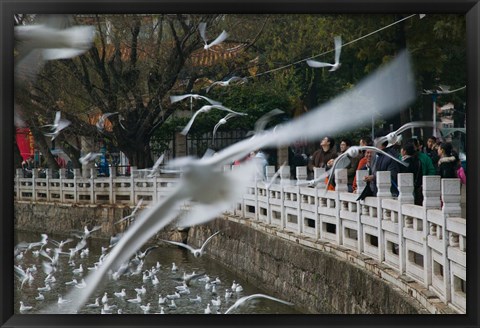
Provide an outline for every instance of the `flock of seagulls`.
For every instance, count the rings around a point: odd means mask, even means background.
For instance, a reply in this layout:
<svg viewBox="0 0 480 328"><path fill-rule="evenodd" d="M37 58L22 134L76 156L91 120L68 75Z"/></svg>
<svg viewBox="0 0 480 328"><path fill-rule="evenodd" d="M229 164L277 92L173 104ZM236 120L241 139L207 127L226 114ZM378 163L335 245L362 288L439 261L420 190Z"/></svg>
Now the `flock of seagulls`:
<svg viewBox="0 0 480 328"><path fill-rule="evenodd" d="M113 284L109 284L108 290L93 298L78 309L77 313L121 314L125 313L156 314L195 312L209 314L232 314L241 305L254 298L264 298L291 306L292 303L263 294L243 295L243 287L234 280L231 286L224 284L218 276L212 278L204 272L187 273L187 268L180 268L173 262L171 268L158 262L151 258L147 261L145 257L160 246L155 245L137 253L128 263L128 267ZM25 252L31 252L28 256L16 261L15 270L20 286L16 285L20 289L36 290L38 296L30 297L28 303L23 299L19 300L19 313L42 313L46 307L56 308L58 312L68 308L75 300L67 291L84 289L87 283L84 278L88 273L82 268L89 266L98 258L99 265L108 254L109 247L101 247L100 254L89 253L88 257L82 258L77 254L74 258L68 257L69 252L63 252L62 247L74 241L72 237L59 242L50 240L45 244L36 242L30 243L23 242L17 245L17 251L21 249ZM217 231L205 241L196 257L200 256L211 239L221 232ZM33 253L36 248L45 248L43 258ZM98 241L91 245L95 251L99 248ZM36 267L40 261L43 269L37 271ZM32 292L21 294L24 299ZM45 283L45 287L37 287L41 283ZM50 244L56 248L46 248ZM29 265L24 270L21 266ZM81 262L76 266L74 261ZM171 252L167 248L163 252ZM178 271L183 270L183 275Z"/></svg>

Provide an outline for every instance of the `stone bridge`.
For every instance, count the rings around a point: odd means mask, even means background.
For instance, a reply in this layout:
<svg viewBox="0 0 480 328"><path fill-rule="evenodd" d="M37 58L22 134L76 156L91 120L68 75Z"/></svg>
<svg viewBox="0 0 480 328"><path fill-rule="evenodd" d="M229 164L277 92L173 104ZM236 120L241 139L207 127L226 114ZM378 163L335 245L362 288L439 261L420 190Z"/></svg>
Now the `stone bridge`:
<svg viewBox="0 0 480 328"><path fill-rule="evenodd" d="M289 241L308 249L327 253L369 272L402 293L414 299L424 309L423 313L466 313L466 219L461 217L461 185L459 179L442 179L438 176L423 176L423 206L414 205L412 173L399 174L398 179L399 196L395 198L390 195L390 172L377 172L378 197L368 197L362 201L357 201L358 194L347 193L347 178L345 169L335 171L336 191L326 191L324 184L320 183L315 187L299 186L296 181L290 180L288 167L283 167L279 177L271 184L261 181L251 181L242 199L232 205L231 211L223 214L223 221L242 225L263 233ZM48 169L44 178L39 178L35 171L32 178L23 178L22 169L17 170L14 187L16 204L58 204L79 207L97 207L101 205L132 209L141 199L146 206L168 195L179 181L177 176L143 177L132 167L132 177L115 176L114 172L107 178L97 178L93 169L90 178L83 178L79 170L75 170L73 179L66 179L65 170L60 170L59 178L53 179ZM306 179L306 167L297 167L297 176L300 181ZM361 191L364 171L357 171L357 179ZM274 174L274 166L266 168L268 182ZM319 176L325 172L321 169L315 169L315 176ZM226 261L219 252L217 257ZM226 165L225 170L232 169Z"/></svg>

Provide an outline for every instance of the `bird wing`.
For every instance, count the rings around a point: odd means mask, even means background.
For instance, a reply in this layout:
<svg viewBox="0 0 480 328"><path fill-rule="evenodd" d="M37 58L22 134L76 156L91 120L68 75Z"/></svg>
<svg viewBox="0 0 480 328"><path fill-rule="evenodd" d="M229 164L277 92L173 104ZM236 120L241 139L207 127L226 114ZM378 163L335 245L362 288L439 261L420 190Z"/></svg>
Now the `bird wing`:
<svg viewBox="0 0 480 328"><path fill-rule="evenodd" d="M157 160L152 168L152 171L156 171L163 161L164 159L164 153L162 153L162 154Z"/></svg>
<svg viewBox="0 0 480 328"><path fill-rule="evenodd" d="M216 101L204 96L198 95L196 95L195 98L199 98L203 99L207 101L212 105L221 105L221 102Z"/></svg>
<svg viewBox="0 0 480 328"><path fill-rule="evenodd" d="M347 167L350 162L350 160L348 156L347 157L347 152L344 152L335 159L331 169L328 172L328 179L326 187L325 191L326 190L328 190L328 186L332 183L334 174L336 169L339 169Z"/></svg>
<svg viewBox="0 0 480 328"><path fill-rule="evenodd" d="M307 60L306 62L308 66L315 68L325 67L334 66L333 64L322 62L320 62L312 60Z"/></svg>
<svg viewBox="0 0 480 328"><path fill-rule="evenodd" d="M86 50L82 49L68 48L52 48L50 49L42 49L42 56L44 60L51 60L66 59L75 57L85 53Z"/></svg>
<svg viewBox="0 0 480 328"><path fill-rule="evenodd" d="M342 41L341 36L337 36L334 38L335 48L335 64L339 64L340 62L340 56L342 45Z"/></svg>
<svg viewBox="0 0 480 328"><path fill-rule="evenodd" d="M199 32L201 37L205 43L206 44L207 44L206 33L205 35L206 27L206 23L202 22L201 23L200 22L198 26Z"/></svg>
<svg viewBox="0 0 480 328"><path fill-rule="evenodd" d="M186 197L185 191L189 188L181 182L170 195L143 212L125 233L118 243L113 247L109 255L98 269L89 274L85 279L87 286L83 289L77 289L73 290L67 294L68 298L73 300L68 307L60 309L55 305L49 306L44 309L44 313L58 313L62 311L73 313L82 307L88 299L91 294L97 290L104 279L108 271L113 270L121 264L125 262L146 242L160 230L176 218L179 212L179 206L180 200Z"/></svg>
<svg viewBox="0 0 480 328"><path fill-rule="evenodd" d="M205 241L202 245L200 249L201 254L202 253L204 249L207 244L213 237L219 233L221 232L219 231L218 231L215 233L205 240Z"/></svg>
<svg viewBox="0 0 480 328"><path fill-rule="evenodd" d="M266 185L266 189L269 189L270 187L278 176L279 174L280 176L281 171L286 164L286 160L279 168L275 174L274 174L270 180L270 182Z"/></svg>
<svg viewBox="0 0 480 328"><path fill-rule="evenodd" d="M236 143L220 151L213 157L200 160L202 165L208 165L229 162L241 158L253 150L269 146L276 146L287 145L297 140L315 140L325 135L333 134L365 124L371 120L372 115L389 116L403 108L415 99L415 92L413 88L411 63L409 55L405 50L392 61L362 81L354 88L318 107L313 109L296 119L281 125L277 125L275 129L270 129L261 134L257 134L250 138ZM318 122L330 122L319 129ZM354 111L354 119L351 118Z"/></svg>
<svg viewBox="0 0 480 328"><path fill-rule="evenodd" d="M263 294L251 294L253 295L245 296L239 299L231 306L226 310L224 314L228 314L229 313L247 301L256 298L265 298L278 302L288 305L293 305L293 303L288 302L274 297Z"/></svg>
<svg viewBox="0 0 480 328"><path fill-rule="evenodd" d="M247 114L245 113L237 112L230 109L224 106L220 105L213 105L210 107L226 111L232 113L237 114L235 115L247 116Z"/></svg>
<svg viewBox="0 0 480 328"><path fill-rule="evenodd" d="M429 127L433 127L433 122L431 121L417 121L413 122L410 122L405 124L395 131L396 136L397 135L401 133L410 128Z"/></svg>
<svg viewBox="0 0 480 328"><path fill-rule="evenodd" d="M217 45L224 41L229 36L227 32L226 31L222 31L222 32L214 41L209 44L208 43L208 48L213 47L211 46Z"/></svg>
<svg viewBox="0 0 480 328"><path fill-rule="evenodd" d="M389 157L397 162L402 165L407 167L410 165L407 163L402 161L388 153L382 150L372 146L359 146L360 149L368 149L373 150L373 151L382 153L384 155Z"/></svg>
<svg viewBox="0 0 480 328"><path fill-rule="evenodd" d="M202 112L203 106L201 109L197 110L187 124L181 132L181 134L185 135L188 134L189 131L197 115L201 112Z"/></svg>
<svg viewBox="0 0 480 328"><path fill-rule="evenodd" d="M264 130L266 125L270 122L273 116L279 115L284 113L285 112L277 108L276 108L263 115L255 122L254 126L254 130L253 132L254 134Z"/></svg>
<svg viewBox="0 0 480 328"><path fill-rule="evenodd" d="M194 248L189 245L179 242L166 240L160 239L163 241L167 243L168 243L182 247L187 249L193 253L195 250Z"/></svg>
<svg viewBox="0 0 480 328"><path fill-rule="evenodd" d="M191 94L187 94L183 95L178 95L170 96L170 99L171 103L174 103L182 100L189 97L194 96Z"/></svg>
<svg viewBox="0 0 480 328"><path fill-rule="evenodd" d="M224 81L217 81L213 82L208 88L207 86L206 93L208 93L212 87L218 84L220 84Z"/></svg>

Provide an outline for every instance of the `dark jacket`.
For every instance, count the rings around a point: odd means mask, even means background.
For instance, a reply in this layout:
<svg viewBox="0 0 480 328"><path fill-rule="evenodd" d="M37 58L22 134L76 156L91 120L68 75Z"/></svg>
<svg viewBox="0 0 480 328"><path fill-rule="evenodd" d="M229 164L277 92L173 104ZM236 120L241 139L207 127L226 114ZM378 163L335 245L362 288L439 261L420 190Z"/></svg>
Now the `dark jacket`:
<svg viewBox="0 0 480 328"><path fill-rule="evenodd" d="M376 179L376 172L383 171L389 171L391 174L391 192L393 196L398 196L397 180L397 176L400 171L400 164L391 158L379 152L376 155L374 160L372 173ZM398 158L398 153L393 147L389 147L382 150L397 158ZM374 194L376 197L377 191L376 181L370 185Z"/></svg>
<svg viewBox="0 0 480 328"><path fill-rule="evenodd" d="M321 148L313 153L312 156L312 164L314 167L325 168L327 163L330 159L334 159L338 156L337 155L336 151L332 148L331 148L326 152Z"/></svg>
<svg viewBox="0 0 480 328"><path fill-rule="evenodd" d="M441 178L456 178L457 159L453 156L448 156L450 157L443 157L439 159L438 163L437 174L441 176Z"/></svg>
<svg viewBox="0 0 480 328"><path fill-rule="evenodd" d="M413 173L414 191L414 204L421 206L423 202L423 192L422 190L423 178L422 161L418 158L417 153L413 156L411 156L402 160L406 163L408 163L407 167L400 164L400 173Z"/></svg>

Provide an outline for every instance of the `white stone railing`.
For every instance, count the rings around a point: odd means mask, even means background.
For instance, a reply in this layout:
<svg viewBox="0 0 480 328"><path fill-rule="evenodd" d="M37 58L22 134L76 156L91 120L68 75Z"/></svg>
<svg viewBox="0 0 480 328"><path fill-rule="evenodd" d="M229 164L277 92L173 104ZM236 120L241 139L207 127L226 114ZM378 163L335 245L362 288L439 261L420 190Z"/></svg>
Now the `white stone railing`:
<svg viewBox="0 0 480 328"><path fill-rule="evenodd" d="M335 175L336 191L326 191L324 183L320 182L315 188L297 185L297 181L290 180L288 167L283 167L279 178L270 185L263 181L252 181L241 200L232 206L232 214L255 221L262 222L298 236L342 246L373 259L414 280L461 314L466 311L466 219L461 217L460 179L442 179L438 176L423 176L423 206L413 205L413 174L398 174L399 197L393 198L390 193L390 172L377 172L378 197L368 197L362 201L357 201L358 194L348 193L346 170L337 170ZM65 170L60 170L59 178L53 179L48 169L45 178L38 178L35 171L32 178L24 178L20 168L15 177L14 192L16 201L50 202L85 204L121 204L134 206L142 199L146 205L161 199L170 193L179 181L178 177L158 177L148 178L135 174L129 177L117 177L112 173L109 178L97 178L93 169L90 178L82 178L79 170L75 170L73 179L65 179ZM306 167L297 167L298 181L306 180ZM360 191L364 188L363 178L365 171L356 171ZM274 175L274 167L267 167L267 181ZM315 169L315 177L324 173L324 169Z"/></svg>

